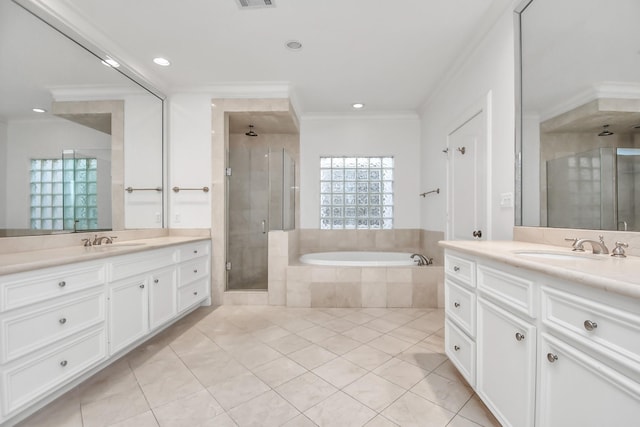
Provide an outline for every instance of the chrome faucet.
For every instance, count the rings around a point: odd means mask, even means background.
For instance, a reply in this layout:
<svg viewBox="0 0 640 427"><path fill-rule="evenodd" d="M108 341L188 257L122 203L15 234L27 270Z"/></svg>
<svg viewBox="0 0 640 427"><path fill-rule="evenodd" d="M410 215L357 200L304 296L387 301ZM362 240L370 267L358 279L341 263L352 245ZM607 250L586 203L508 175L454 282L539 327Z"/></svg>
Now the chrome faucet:
<svg viewBox="0 0 640 427"><path fill-rule="evenodd" d="M610 252L606 246L602 235L599 236L599 241L591 239L564 239L568 241L573 241L572 247L573 247L572 251L583 252L585 251L583 245L585 243L590 243L592 247L592 254L607 254Z"/></svg>
<svg viewBox="0 0 640 427"><path fill-rule="evenodd" d="M415 261L416 260L415 258L417 257L417 265L420 266L432 265L433 263L433 258L427 258L421 254L415 253L411 255L411 259Z"/></svg>
<svg viewBox="0 0 640 427"><path fill-rule="evenodd" d="M92 243L94 245L101 245L104 241L106 245L107 244L112 244L114 239L117 237L102 236L98 237L98 235L95 235L95 237Z"/></svg>

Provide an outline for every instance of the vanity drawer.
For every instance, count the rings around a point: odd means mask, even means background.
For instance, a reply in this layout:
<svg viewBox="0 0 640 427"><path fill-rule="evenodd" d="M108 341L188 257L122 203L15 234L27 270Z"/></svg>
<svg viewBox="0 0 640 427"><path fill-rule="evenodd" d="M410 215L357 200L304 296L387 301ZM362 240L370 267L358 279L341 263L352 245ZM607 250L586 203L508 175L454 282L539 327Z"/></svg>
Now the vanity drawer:
<svg viewBox="0 0 640 427"><path fill-rule="evenodd" d="M210 253L210 241L201 241L188 244L181 246L179 250L178 261L180 262L190 260L195 258L208 256Z"/></svg>
<svg viewBox="0 0 640 427"><path fill-rule="evenodd" d="M43 355L22 364L6 369L3 375L4 379L6 395L3 400L6 415L36 401L48 392L104 360L106 356L106 341L104 328L99 328L82 335L76 339L67 341L48 354Z"/></svg>
<svg viewBox="0 0 640 427"><path fill-rule="evenodd" d="M635 369L640 371L640 315L622 309L545 286L542 289L542 317L544 325L563 335L576 340L608 356L619 360L619 355L631 360L636 364Z"/></svg>
<svg viewBox="0 0 640 427"><path fill-rule="evenodd" d="M174 250L170 249L161 249L147 252L140 254L130 255L114 258L110 264L110 268L109 281L111 282L141 274L154 270L160 269L175 263L176 254Z"/></svg>
<svg viewBox="0 0 640 427"><path fill-rule="evenodd" d="M478 265L478 289L485 295L504 304L510 308L531 318L536 318L536 309L534 287L533 281L482 265Z"/></svg>
<svg viewBox="0 0 640 427"><path fill-rule="evenodd" d="M103 262L97 263L91 262L45 269L10 275L0 277L0 312L18 308L30 304L69 294L78 291L105 284L105 270Z"/></svg>
<svg viewBox="0 0 640 427"><path fill-rule="evenodd" d="M203 279L183 287L178 290L178 311L180 312L205 299L209 296L209 280Z"/></svg>
<svg viewBox="0 0 640 427"><path fill-rule="evenodd" d="M2 345L1 359L3 363L13 360L35 350L39 349L91 326L105 321L105 294L101 292L71 299L66 297L63 303L29 310L21 310L10 316L5 316L0 323L0 334Z"/></svg>
<svg viewBox="0 0 640 427"><path fill-rule="evenodd" d="M445 273L449 278L453 278L471 287L476 287L475 268L475 263L471 261L448 254L445 257Z"/></svg>
<svg viewBox="0 0 640 427"><path fill-rule="evenodd" d="M181 264L179 268L179 286L183 286L192 282L196 280L204 278L208 276L209 272L209 260L205 258L197 259L196 260Z"/></svg>
<svg viewBox="0 0 640 427"><path fill-rule="evenodd" d="M474 341L469 338L448 319L445 322L445 351L447 355L471 387L475 387L476 383L476 345Z"/></svg>
<svg viewBox="0 0 640 427"><path fill-rule="evenodd" d="M475 337L476 329L475 321L476 317L476 297L474 293L458 285L454 282L450 280L445 280L445 311L447 316L455 322L472 337Z"/></svg>

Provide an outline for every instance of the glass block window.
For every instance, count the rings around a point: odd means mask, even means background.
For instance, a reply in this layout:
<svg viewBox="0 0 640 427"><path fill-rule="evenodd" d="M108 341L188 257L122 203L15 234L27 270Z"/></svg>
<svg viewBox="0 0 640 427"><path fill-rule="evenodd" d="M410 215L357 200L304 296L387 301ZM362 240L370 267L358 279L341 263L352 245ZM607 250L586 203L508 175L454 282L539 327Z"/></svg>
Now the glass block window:
<svg viewBox="0 0 640 427"><path fill-rule="evenodd" d="M97 187L97 158L83 158L81 159L31 159L30 195L31 199L30 220L31 228L38 230L89 230L98 228Z"/></svg>
<svg viewBox="0 0 640 427"><path fill-rule="evenodd" d="M393 193L394 161L393 157L320 157L320 229L393 229L393 212L394 206Z"/></svg>

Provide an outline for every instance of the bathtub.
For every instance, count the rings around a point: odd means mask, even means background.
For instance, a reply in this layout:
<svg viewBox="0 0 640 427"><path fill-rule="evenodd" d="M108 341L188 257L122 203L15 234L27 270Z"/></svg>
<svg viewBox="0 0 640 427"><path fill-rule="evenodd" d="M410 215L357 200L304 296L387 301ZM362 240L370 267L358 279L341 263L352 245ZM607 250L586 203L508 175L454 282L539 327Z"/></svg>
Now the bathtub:
<svg viewBox="0 0 640 427"><path fill-rule="evenodd" d="M411 257L412 253L396 252L380 252L358 251L339 251L335 252L328 252L310 253L302 255L299 259L302 264L324 266L355 267L384 267L413 266L418 264Z"/></svg>

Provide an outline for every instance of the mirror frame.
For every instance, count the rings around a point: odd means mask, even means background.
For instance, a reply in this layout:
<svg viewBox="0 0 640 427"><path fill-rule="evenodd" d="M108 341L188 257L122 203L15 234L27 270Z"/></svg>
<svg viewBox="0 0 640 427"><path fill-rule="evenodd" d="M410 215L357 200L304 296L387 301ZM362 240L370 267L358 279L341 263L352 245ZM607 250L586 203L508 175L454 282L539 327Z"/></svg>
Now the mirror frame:
<svg viewBox="0 0 640 427"><path fill-rule="evenodd" d="M168 198L166 194L167 182L167 152L168 148L167 139L167 121L168 107L165 94L154 86L138 72L116 57L97 45L84 35L67 20L49 6L42 0L10 0L16 5L21 8L41 22L57 32L100 61L107 57L111 57L120 63L120 67L112 69L157 99L161 102L161 116L160 120L161 132L161 185L162 189L161 196L161 221L157 229L167 228ZM112 222L112 231L132 230L125 228L125 200L123 190L119 194L112 194L112 201L115 205L111 210L118 209L124 213L120 221ZM124 169L121 176L117 181L119 187L124 181ZM74 233L70 230L69 233L55 233L55 235ZM112 180L112 188L115 187ZM43 237L48 235L38 235Z"/></svg>

